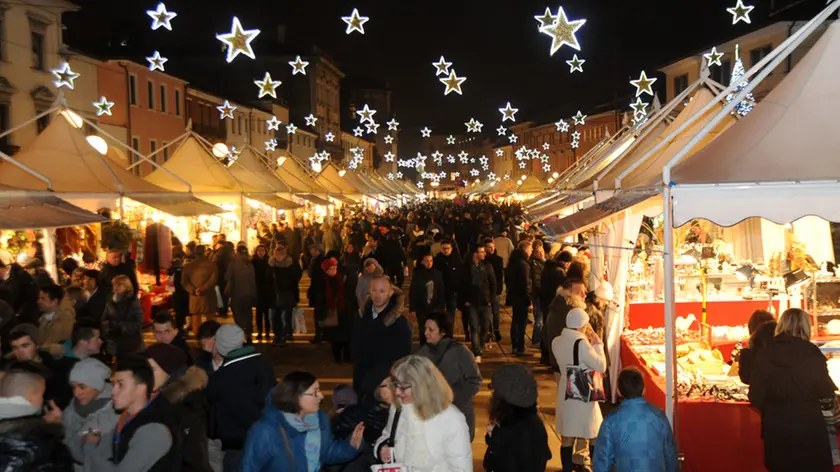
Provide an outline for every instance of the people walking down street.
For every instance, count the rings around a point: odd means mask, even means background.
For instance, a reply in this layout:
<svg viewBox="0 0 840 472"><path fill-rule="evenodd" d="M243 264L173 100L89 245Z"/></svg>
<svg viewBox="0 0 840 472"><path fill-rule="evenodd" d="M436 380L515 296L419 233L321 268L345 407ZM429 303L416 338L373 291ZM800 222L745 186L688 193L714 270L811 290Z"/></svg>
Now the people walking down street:
<svg viewBox="0 0 840 472"><path fill-rule="evenodd" d="M458 305L458 295L462 282L461 274L463 270L463 263L458 255L454 250L454 245L452 240L444 238L441 242L441 252L434 259L434 267L438 269L443 276L443 282L445 290L445 299L446 311L454 322ZM462 319L465 334L469 331L468 324Z"/></svg>
<svg viewBox="0 0 840 472"><path fill-rule="evenodd" d="M343 273L357 281L362 268L362 262L360 254L356 245L349 240L342 250L339 262L340 269Z"/></svg>
<svg viewBox="0 0 840 472"><path fill-rule="evenodd" d="M453 396L452 390L441 373L428 358L414 355L408 356L394 364L392 375L400 408L391 407L388 424L374 447L376 458L385 464L394 461L404 465L417 472L451 471L464 472L473 470L472 455L468 427L463 414L452 404Z"/></svg>
<svg viewBox="0 0 840 472"><path fill-rule="evenodd" d="M643 396L645 386L643 376L638 369L632 367L621 370L617 378L618 390L623 399L618 408L604 419L598 435L592 465L593 472L628 472L642 470L654 472L675 472L679 471L676 442L668 420L663 411L647 402Z"/></svg>
<svg viewBox="0 0 840 472"><path fill-rule="evenodd" d="M339 364L351 361L350 343L352 339L353 327L357 318L358 309L355 303L355 278L339 272L338 267L338 261L334 258L328 258L321 264L325 275L323 286L318 288L314 302L316 323L321 323L324 339L330 342L334 361Z"/></svg>
<svg viewBox="0 0 840 472"><path fill-rule="evenodd" d="M531 280L531 298L533 309L534 322L531 339L532 345L536 346L540 346L544 322L544 314L540 300L542 276L546 262L546 252L542 241L538 239L532 243L532 253L528 261L529 265Z"/></svg>
<svg viewBox="0 0 840 472"><path fill-rule="evenodd" d="M362 310L361 318L357 321L352 340L352 357L354 365L353 386L360 398L364 399L368 395L373 395L381 379L386 376L394 362L410 354L412 347L412 329L410 323L403 315L404 298L401 290L392 286L388 277L383 275L372 279L370 299Z"/></svg>
<svg viewBox="0 0 840 472"><path fill-rule="evenodd" d="M218 306L221 302L220 289L216 286L220 279L217 265L206 256L207 249L203 244L195 247L195 258L184 267L182 282L184 289L190 293L190 311L193 334L196 334L204 316L208 320L214 320L219 310Z"/></svg>
<svg viewBox="0 0 840 472"><path fill-rule="evenodd" d="M528 241L522 241L517 245L517 249L512 253L506 270L507 292L507 305L512 306L511 337L512 350L515 356L520 357L525 355L525 331L528 319L528 310L531 304L532 285L531 268L528 261L532 252L532 244Z"/></svg>
<svg viewBox="0 0 840 472"><path fill-rule="evenodd" d="M484 247L480 246L470 253L465 261L459 297L461 306L462 316L469 320L471 349L476 358L476 362L481 363L481 355L490 330L491 304L496 292L496 281L493 269L484 260L486 255Z"/></svg>
<svg viewBox="0 0 840 472"><path fill-rule="evenodd" d="M821 404L834 405L836 387L828 373L825 355L811 341L811 317L803 310L794 308L784 311L779 319L774 340L759 354L751 371L749 401L761 412L765 467L771 472L790 470L805 470L817 472L833 470L831 446L826 437L835 442L835 434L829 434L823 417Z"/></svg>
<svg viewBox="0 0 840 472"><path fill-rule="evenodd" d="M251 344L253 329L253 309L256 305L258 296L257 292L255 267L252 263L246 246L239 246L236 256L228 266L224 295L229 298L235 322L245 331L246 343Z"/></svg>
<svg viewBox="0 0 840 472"><path fill-rule="evenodd" d="M561 458L564 470L572 470L576 467L585 471L591 469L591 449L596 447L595 441L603 418L598 402L586 402L573 398L567 398L567 384L566 369L561 369L559 375L555 416L557 434L562 437ZM560 366L579 365L582 369L605 373L607 364L602 340L592 332L588 315L583 309L575 308L567 314L566 325L561 335L552 341L552 352Z"/></svg>
<svg viewBox="0 0 840 472"><path fill-rule="evenodd" d="M415 269L410 285L409 300L409 310L412 316L417 322L420 344L424 345L427 341L423 334L426 320L429 314L445 308L445 291L442 274L433 265L433 259L431 254L425 254L420 258L420 262Z"/></svg>
<svg viewBox="0 0 840 472"><path fill-rule="evenodd" d="M170 344L181 350L184 354L186 363L189 367L193 362L191 350L183 334L175 328L175 322L170 312L165 310L155 315L153 322L153 331L156 343Z"/></svg>
<svg viewBox="0 0 840 472"><path fill-rule="evenodd" d="M269 262L270 280L273 288L272 292L273 308L272 327L274 334L273 344L281 346L292 339L294 331L293 320L293 310L300 302L300 290L299 285L302 274L302 270L299 264L288 252L287 246L279 243L275 248L273 256Z"/></svg>
<svg viewBox="0 0 840 472"><path fill-rule="evenodd" d="M172 307L175 314L175 325L178 330L184 332L190 314L189 305L190 293L183 287L183 270L186 263L187 265L186 257L183 255L174 258L168 272L173 290L172 301Z"/></svg>
<svg viewBox="0 0 840 472"><path fill-rule="evenodd" d="M364 308L370 299L370 287L372 279L384 276L384 271L376 259L370 257L365 259L362 271L356 286L356 295L358 306Z"/></svg>
<svg viewBox="0 0 840 472"><path fill-rule="evenodd" d="M526 367L519 364L506 364L496 369L491 378L492 396L490 402L490 420L485 439L487 446L483 464L486 472L543 472L552 455L545 426L537 411L537 383Z"/></svg>
<svg viewBox="0 0 840 472"><path fill-rule="evenodd" d="M429 314L424 324L425 328L424 332L427 343L418 350L417 355L429 358L441 372L453 391L453 404L464 414L470 433L470 440L474 440L475 432L475 415L473 403L474 396L479 392L483 380L474 356L467 347L452 338L452 323L444 311L436 311Z"/></svg>
<svg viewBox="0 0 840 472"><path fill-rule="evenodd" d="M506 229L502 229L499 233L500 234L493 239L496 247L497 253L503 260L503 264L504 268L507 268L510 256L515 249L513 242L508 236L508 232Z"/></svg>
<svg viewBox="0 0 840 472"><path fill-rule="evenodd" d="M582 280L578 279L567 279L562 289L551 303L546 322L544 340L548 354L548 360L554 371L560 373L560 367L552 351L551 346L552 341L560 336L563 330L566 326L567 316L570 311L575 308L586 309L586 304L585 300L586 292L586 287Z"/></svg>
<svg viewBox="0 0 840 472"><path fill-rule="evenodd" d="M266 339L269 339L271 335L271 326L270 313L274 305L274 295L273 282L269 268L269 255L266 246L261 244L256 247L252 260L252 264L254 269L257 293L257 299L255 312L257 340L262 341L264 332Z"/></svg>
<svg viewBox="0 0 840 472"><path fill-rule="evenodd" d="M106 352L112 356L130 353L138 353L145 348L142 334L143 322L143 313L135 288L131 284L131 280L126 275L119 275L113 279L113 294L112 299L108 301L102 321L102 332L106 345Z"/></svg>
<svg viewBox="0 0 840 472"><path fill-rule="evenodd" d="M275 471L279 472L320 471L324 465L345 463L356 457L363 444L364 424L358 424L349 440L337 440L333 435L328 414L319 408L324 398L317 379L309 373L296 371L287 374L268 397L263 415L249 432L245 445L241 472Z"/></svg>
<svg viewBox="0 0 840 472"><path fill-rule="evenodd" d="M502 338L501 332L500 321L501 296L504 284L504 276L505 270L504 265L504 261L497 253L495 242L492 238L484 238L484 244L486 255L485 260L493 269L496 280L496 294L491 303L492 313L492 327L494 338L497 342L501 342Z"/></svg>

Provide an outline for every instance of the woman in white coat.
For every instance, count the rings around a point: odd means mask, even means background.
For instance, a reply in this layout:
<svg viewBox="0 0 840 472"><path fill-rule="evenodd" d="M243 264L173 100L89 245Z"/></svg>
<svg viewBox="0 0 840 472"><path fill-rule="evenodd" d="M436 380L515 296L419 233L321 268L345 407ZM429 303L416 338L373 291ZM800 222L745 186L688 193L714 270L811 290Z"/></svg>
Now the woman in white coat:
<svg viewBox="0 0 840 472"><path fill-rule="evenodd" d="M581 466L588 471L591 460L590 455L590 448L594 446L594 440L597 436L603 419L599 404L595 402L585 402L574 399L566 399L566 365L574 365L574 346L577 340L582 340L579 344L578 360L582 368L604 373L606 369L606 360L602 341L589 325L589 315L582 309L576 308L569 311L566 320L566 327L561 334L552 341L551 348L560 368L556 408L556 431L562 437L561 458L564 470L572 470L573 466Z"/></svg>
<svg viewBox="0 0 840 472"><path fill-rule="evenodd" d="M442 374L428 358L415 355L410 355L396 362L391 370L400 409L391 406L388 423L374 446L375 455L383 463L395 462L409 467L412 472L467 472L473 470L472 452L469 431L464 415L452 404L453 392Z"/></svg>

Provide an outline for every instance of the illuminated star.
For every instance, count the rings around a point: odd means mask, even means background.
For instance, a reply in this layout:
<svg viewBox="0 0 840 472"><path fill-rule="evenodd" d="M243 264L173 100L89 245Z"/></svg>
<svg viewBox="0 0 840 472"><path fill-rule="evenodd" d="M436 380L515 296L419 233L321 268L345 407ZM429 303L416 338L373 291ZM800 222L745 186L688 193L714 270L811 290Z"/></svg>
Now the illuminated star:
<svg viewBox="0 0 840 472"><path fill-rule="evenodd" d="M369 21L369 17L363 17L359 15L358 9L354 8L350 16L340 18L347 24L346 33L348 35L355 31L357 31L362 34L364 34L364 24Z"/></svg>
<svg viewBox="0 0 840 472"><path fill-rule="evenodd" d="M584 59L580 59L577 54L574 54L573 59L565 61L570 67L570 73L574 73L576 71L583 73L583 64L587 61Z"/></svg>
<svg viewBox="0 0 840 472"><path fill-rule="evenodd" d="M471 118L471 120L465 124L467 128L468 132L481 132L481 128L483 127L483 124L482 124L473 118Z"/></svg>
<svg viewBox="0 0 840 472"><path fill-rule="evenodd" d="M73 89L74 87L74 80L80 77L80 75L72 71L68 63L66 62L62 62L60 67L51 71L56 78L54 82L57 88L66 87Z"/></svg>
<svg viewBox="0 0 840 472"><path fill-rule="evenodd" d="M551 171L551 167L550 164L545 164L543 167L543 171L545 172L549 172Z"/></svg>
<svg viewBox="0 0 840 472"><path fill-rule="evenodd" d="M638 115L644 115L646 112L646 108L649 104L643 101L642 101L641 97L637 97L636 103L631 103L630 106L634 111L634 117Z"/></svg>
<svg viewBox="0 0 840 472"><path fill-rule="evenodd" d="M495 173L491 172L487 176L489 180L496 180L497 177Z"/></svg>
<svg viewBox="0 0 840 472"><path fill-rule="evenodd" d="M311 112L309 115L304 118L307 126L311 127L315 127L318 120L317 116L316 118Z"/></svg>
<svg viewBox="0 0 840 472"><path fill-rule="evenodd" d="M147 57L145 58L149 63L149 70L152 71L157 70L164 71L164 64L169 60L166 58L161 56L158 50L153 52L153 56Z"/></svg>
<svg viewBox="0 0 840 472"><path fill-rule="evenodd" d="M293 75L299 74L306 75L305 69L309 64L309 62L303 61L300 56L297 56L295 61L288 61L289 65L293 68Z"/></svg>
<svg viewBox="0 0 840 472"><path fill-rule="evenodd" d="M462 164L466 164L469 163L469 158L468 154L464 151L461 151L458 155L459 159Z"/></svg>
<svg viewBox="0 0 840 472"><path fill-rule="evenodd" d="M548 143L544 143L543 146L543 150L549 150L550 148L550 144Z"/></svg>
<svg viewBox="0 0 840 472"><path fill-rule="evenodd" d="M267 121L268 129L269 130L279 130L279 127L282 122L276 118L277 117L273 115L271 119Z"/></svg>
<svg viewBox="0 0 840 472"><path fill-rule="evenodd" d="M518 138L516 135L511 135L507 138L509 138L509 142L512 143L512 144L517 142Z"/></svg>
<svg viewBox="0 0 840 472"><path fill-rule="evenodd" d="M446 85L446 88L444 94L447 95L453 91L462 96L461 84L467 80L466 77L457 77L454 69L452 69L448 77L439 79L440 81Z"/></svg>
<svg viewBox="0 0 840 472"><path fill-rule="evenodd" d="M328 142L333 142L335 138L335 136L333 133L329 132L325 135L325 140Z"/></svg>
<svg viewBox="0 0 840 472"><path fill-rule="evenodd" d="M440 152L436 150L436 151L432 153L432 155L433 159L438 160L442 158L443 156L444 155Z"/></svg>
<svg viewBox="0 0 840 472"><path fill-rule="evenodd" d="M373 122L373 116L376 112L376 110L370 109L366 103L361 111L356 110L356 114L359 115L362 124L366 121Z"/></svg>
<svg viewBox="0 0 840 472"><path fill-rule="evenodd" d="M403 177L403 176L402 172L399 172L399 170L396 174L397 179L402 179Z"/></svg>
<svg viewBox="0 0 840 472"><path fill-rule="evenodd" d="M447 158L447 162L453 164L457 161L453 155L448 155Z"/></svg>
<svg viewBox="0 0 840 472"><path fill-rule="evenodd" d="M431 63L436 69L436 76L445 75L449 75L449 68L452 64L451 62L447 62L442 55L438 63Z"/></svg>
<svg viewBox="0 0 840 472"><path fill-rule="evenodd" d="M497 132L499 136L503 136L507 134L506 133L507 129L503 126L500 126L497 130Z"/></svg>
<svg viewBox="0 0 840 472"><path fill-rule="evenodd" d="M233 119L233 112L238 108L230 104L228 100L225 100L223 105L217 107L220 113L220 119L228 118Z"/></svg>
<svg viewBox="0 0 840 472"><path fill-rule="evenodd" d="M545 25L539 28L540 32L552 37L552 44L550 54L551 56L565 44L576 50L580 51L580 45L575 35L576 32L586 23L586 19L576 20L570 22L567 18L563 7L559 7L556 21L548 25Z"/></svg>
<svg viewBox="0 0 840 472"><path fill-rule="evenodd" d="M565 120L561 120L555 123L556 129L557 131L566 132L569 130L569 125Z"/></svg>
<svg viewBox="0 0 840 472"><path fill-rule="evenodd" d="M376 134L380 125L374 122L370 122L366 124L366 129L368 134Z"/></svg>
<svg viewBox="0 0 840 472"><path fill-rule="evenodd" d="M716 47L713 47L711 52L704 54L703 56L707 61L709 67L714 65L721 66L721 59L725 54L717 51Z"/></svg>
<svg viewBox="0 0 840 472"><path fill-rule="evenodd" d="M99 116L105 115L112 116L111 108L116 104L107 100L105 96L103 96L97 101L93 102L93 104L96 109L96 115Z"/></svg>
<svg viewBox="0 0 840 472"><path fill-rule="evenodd" d="M354 136L359 137L363 136L364 132L364 129L363 129L359 126L360 127L356 127L353 131Z"/></svg>
<svg viewBox="0 0 840 472"><path fill-rule="evenodd" d="M499 158L500 157L504 156L505 153L503 149L500 148L496 150L496 154Z"/></svg>
<svg viewBox="0 0 840 472"><path fill-rule="evenodd" d="M470 175L474 177L479 175L479 171L476 169L471 169L470 171Z"/></svg>
<svg viewBox="0 0 840 472"><path fill-rule="evenodd" d="M276 139L273 138L265 142L265 147L266 151L275 151L278 143Z"/></svg>
<svg viewBox="0 0 840 472"><path fill-rule="evenodd" d="M385 161L386 162L394 162L395 155L393 152L389 151L384 155Z"/></svg>
<svg viewBox="0 0 840 472"><path fill-rule="evenodd" d="M163 2L157 4L156 10L147 10L146 13L152 18L153 22L151 26L151 30L156 30L162 27L172 31L171 20L177 16L177 13L167 11Z"/></svg>
<svg viewBox="0 0 840 472"><path fill-rule="evenodd" d="M276 92L276 88L280 86L282 82L272 80L270 73L266 72L263 81L255 80L254 83L259 87L259 91L258 98L262 98L266 95L269 95L274 98L277 98Z"/></svg>
<svg viewBox="0 0 840 472"><path fill-rule="evenodd" d="M421 131L422 138L423 137L430 137L431 133L431 131L428 127L424 127Z"/></svg>
<svg viewBox="0 0 840 472"><path fill-rule="evenodd" d="M581 134L579 131L576 131L572 133L573 142L574 141L579 141Z"/></svg>
<svg viewBox="0 0 840 472"><path fill-rule="evenodd" d="M446 141L448 145L454 145L456 140L455 137L451 135L446 138Z"/></svg>
<svg viewBox="0 0 840 472"><path fill-rule="evenodd" d="M647 78L645 71L642 71L639 79L630 81L630 84L636 87L636 92L635 96L637 97L644 93L646 93L652 96L654 95L652 88L653 83L657 82L657 78Z"/></svg>
<svg viewBox="0 0 840 472"><path fill-rule="evenodd" d="M394 173L390 172L387 174L387 178L390 180L393 180L394 178Z"/></svg>
<svg viewBox="0 0 840 472"><path fill-rule="evenodd" d="M727 8L727 12L733 15L733 25L737 24L739 21L743 21L748 24L751 24L751 20L749 16L751 12L755 7L751 5L747 6L744 5L743 0L737 0L736 6L731 8Z"/></svg>
<svg viewBox="0 0 840 472"><path fill-rule="evenodd" d="M584 125L585 123L585 118L588 116L582 114L579 110L576 115L573 118L575 125Z"/></svg>
<svg viewBox="0 0 840 472"><path fill-rule="evenodd" d="M396 131L398 130L399 122L398 123L395 119L389 120L391 121L386 122L389 131Z"/></svg>
<svg viewBox="0 0 840 472"><path fill-rule="evenodd" d="M393 136L387 135L383 138L385 144L392 144L394 139Z"/></svg>
<svg viewBox="0 0 840 472"><path fill-rule="evenodd" d="M252 59L255 59L255 55L250 43L260 34L260 30L256 29L244 31L238 17L233 17L232 23L231 32L226 34L217 34L216 38L225 44L226 48L226 62L231 63L240 53Z"/></svg>
<svg viewBox="0 0 840 472"><path fill-rule="evenodd" d="M522 169L525 169L527 166L526 162L522 161L519 163L519 167Z"/></svg>
<svg viewBox="0 0 840 472"><path fill-rule="evenodd" d="M577 149L579 146L579 141L575 140L573 142L572 140L571 146L573 149Z"/></svg>
<svg viewBox="0 0 840 472"><path fill-rule="evenodd" d="M538 29L543 27L552 25L557 19L556 15L552 15L549 7L546 7L545 13L541 16L537 15L533 17L540 23Z"/></svg>
<svg viewBox="0 0 840 472"><path fill-rule="evenodd" d="M291 122L290 124L286 126L287 133L290 134L295 134L298 128L293 124Z"/></svg>
<svg viewBox="0 0 840 472"><path fill-rule="evenodd" d="M502 115L502 122L509 120L515 123L515 115L519 110L511 107L510 101L506 105L504 108L500 108L499 110Z"/></svg>

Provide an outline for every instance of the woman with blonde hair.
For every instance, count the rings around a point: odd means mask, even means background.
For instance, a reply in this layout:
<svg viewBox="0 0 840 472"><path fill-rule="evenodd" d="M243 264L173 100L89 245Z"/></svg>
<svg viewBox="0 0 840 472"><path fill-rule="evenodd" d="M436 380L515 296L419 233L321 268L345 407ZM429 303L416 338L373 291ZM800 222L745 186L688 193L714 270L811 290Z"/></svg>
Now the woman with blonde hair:
<svg viewBox="0 0 840 472"><path fill-rule="evenodd" d="M823 404L829 408L834 406L836 388L828 373L825 355L811 342L811 318L807 312L796 308L786 310L779 318L774 339L758 355L751 373L749 400L761 412L765 467L771 472L794 470L817 472L833 470L832 455L829 440L836 440L835 435L829 434L822 412Z"/></svg>
<svg viewBox="0 0 840 472"><path fill-rule="evenodd" d="M136 289L127 275L118 275L111 281L113 292L112 298L108 300L102 320L102 336L106 343L106 352L110 355L117 355L141 352L145 347L142 334L143 322L143 311L138 298Z"/></svg>
<svg viewBox="0 0 840 472"><path fill-rule="evenodd" d="M408 467L414 472L456 472L473 470L472 453L468 428L464 415L452 404L453 392L443 375L429 358L411 355L396 362L392 369L393 385L396 393L398 406L391 406L387 425L374 447L375 456L384 463L397 462Z"/></svg>

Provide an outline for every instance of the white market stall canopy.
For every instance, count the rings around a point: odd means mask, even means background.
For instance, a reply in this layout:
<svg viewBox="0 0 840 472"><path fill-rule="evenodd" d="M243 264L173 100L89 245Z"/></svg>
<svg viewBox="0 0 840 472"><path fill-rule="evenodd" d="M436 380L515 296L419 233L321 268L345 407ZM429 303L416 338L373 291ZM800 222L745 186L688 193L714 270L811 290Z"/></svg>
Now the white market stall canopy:
<svg viewBox="0 0 840 472"><path fill-rule="evenodd" d="M514 191L516 193L539 193L546 189L546 185L540 179L533 175L529 175Z"/></svg>
<svg viewBox="0 0 840 472"><path fill-rule="evenodd" d="M63 200L48 191L33 193L35 192L18 193L19 189L0 184L0 230L20 230L38 228L55 228L104 222L109 220L98 214L82 209Z"/></svg>

